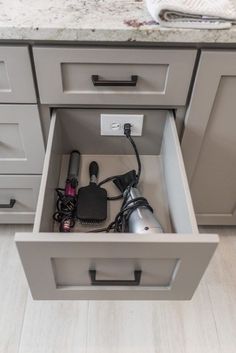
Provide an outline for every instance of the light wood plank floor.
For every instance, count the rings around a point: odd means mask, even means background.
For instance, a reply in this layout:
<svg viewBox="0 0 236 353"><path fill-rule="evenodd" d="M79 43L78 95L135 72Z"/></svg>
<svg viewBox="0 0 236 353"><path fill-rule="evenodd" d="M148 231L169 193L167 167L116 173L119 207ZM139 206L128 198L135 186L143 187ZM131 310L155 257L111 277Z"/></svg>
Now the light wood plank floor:
<svg viewBox="0 0 236 353"><path fill-rule="evenodd" d="M192 301L188 302L81 302L36 302L32 300L14 245L14 231L30 231L30 226L10 226L0 226L0 353L168 353L236 353L236 228L213 228L208 231L220 234L221 241L217 251Z"/></svg>

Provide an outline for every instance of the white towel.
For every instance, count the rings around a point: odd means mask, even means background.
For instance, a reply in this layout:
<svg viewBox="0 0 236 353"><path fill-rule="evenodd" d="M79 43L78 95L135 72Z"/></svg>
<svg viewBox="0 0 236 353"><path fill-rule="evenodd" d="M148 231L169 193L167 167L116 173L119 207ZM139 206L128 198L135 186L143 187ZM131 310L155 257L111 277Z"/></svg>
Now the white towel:
<svg viewBox="0 0 236 353"><path fill-rule="evenodd" d="M232 0L146 0L147 7L153 19L163 26L168 27L210 29L230 28L233 23L236 23L236 9Z"/></svg>

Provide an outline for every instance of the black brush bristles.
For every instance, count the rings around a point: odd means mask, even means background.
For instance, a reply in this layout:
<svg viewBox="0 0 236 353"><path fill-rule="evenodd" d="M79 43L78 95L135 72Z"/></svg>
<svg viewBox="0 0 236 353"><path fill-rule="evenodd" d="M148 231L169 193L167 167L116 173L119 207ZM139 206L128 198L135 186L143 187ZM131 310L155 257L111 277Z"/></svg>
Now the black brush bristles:
<svg viewBox="0 0 236 353"><path fill-rule="evenodd" d="M78 194L78 198L77 217L82 224L93 224L100 223L106 220L107 216L107 194L106 190L100 187L93 183L92 183L86 187L80 188Z"/></svg>

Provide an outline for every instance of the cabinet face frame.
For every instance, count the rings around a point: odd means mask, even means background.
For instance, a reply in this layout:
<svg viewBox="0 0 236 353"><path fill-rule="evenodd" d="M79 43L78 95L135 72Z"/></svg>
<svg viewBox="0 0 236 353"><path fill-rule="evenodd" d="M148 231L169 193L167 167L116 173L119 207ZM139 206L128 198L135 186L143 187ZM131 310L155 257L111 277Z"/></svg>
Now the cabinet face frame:
<svg viewBox="0 0 236 353"><path fill-rule="evenodd" d="M192 95L185 119L185 127L181 145L188 179L190 187L190 190L201 159L201 154L205 139L207 135L210 120L215 118L212 114L216 102L217 96L222 78L229 76L236 76L236 51L203 50L201 55L193 89ZM236 225L236 199L235 206L230 213L218 213L214 212L210 213L200 213L196 212L198 224L219 225ZM201 194L201 186L199 182L199 192ZM221 201L219 197L219 206ZM196 203L196 208L199 206ZM213 138L216 140L217 136ZM193 197L194 204L194 194Z"/></svg>

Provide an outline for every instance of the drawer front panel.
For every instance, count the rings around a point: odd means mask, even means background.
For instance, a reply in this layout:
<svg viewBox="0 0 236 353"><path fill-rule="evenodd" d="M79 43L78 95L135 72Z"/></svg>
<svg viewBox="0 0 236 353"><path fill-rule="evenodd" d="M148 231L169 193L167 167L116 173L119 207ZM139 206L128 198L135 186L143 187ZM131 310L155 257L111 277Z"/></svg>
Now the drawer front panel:
<svg viewBox="0 0 236 353"><path fill-rule="evenodd" d="M186 100L196 55L196 50L125 49L69 48L58 48L34 47L34 57L41 102L48 104L80 104L155 105L184 105Z"/></svg>
<svg viewBox="0 0 236 353"><path fill-rule="evenodd" d="M211 235L181 235L177 234L133 235L122 234L118 235L91 235L79 234L72 235L42 234L17 234L16 239L17 246L21 259L34 299L59 299L72 300L76 299L129 300L186 300L191 298L201 278L216 247L216 238ZM104 283L91 284L90 270L96 271L95 280ZM141 271L140 282L134 283L135 277L135 271ZM126 281L118 286L116 281Z"/></svg>
<svg viewBox="0 0 236 353"><path fill-rule="evenodd" d="M33 234L16 234L16 243L32 294L35 299L63 299L136 300L182 300L191 298L214 252L219 238L215 235L199 235L197 229L178 139L173 116L171 113L167 114L163 135L161 154L168 196L167 212L170 213L174 233L156 234L137 234L77 233L65 234L53 232L54 226L52 219L52 214L55 209L54 189L57 184L60 171L60 155L66 147L61 144L64 130L60 124L60 120L54 112L51 122L42 180Z"/></svg>
<svg viewBox="0 0 236 353"><path fill-rule="evenodd" d="M31 66L31 63L28 48L27 46L0 46L0 103L36 103L36 97Z"/></svg>
<svg viewBox="0 0 236 353"><path fill-rule="evenodd" d="M42 174L43 161L45 152L44 149L44 144L37 105L0 105L0 174Z"/></svg>
<svg viewBox="0 0 236 353"><path fill-rule="evenodd" d="M23 175L0 175L0 223L33 223L39 190L40 183L41 177L40 175L29 176Z"/></svg>

